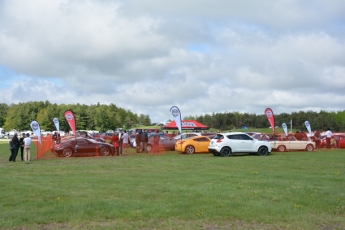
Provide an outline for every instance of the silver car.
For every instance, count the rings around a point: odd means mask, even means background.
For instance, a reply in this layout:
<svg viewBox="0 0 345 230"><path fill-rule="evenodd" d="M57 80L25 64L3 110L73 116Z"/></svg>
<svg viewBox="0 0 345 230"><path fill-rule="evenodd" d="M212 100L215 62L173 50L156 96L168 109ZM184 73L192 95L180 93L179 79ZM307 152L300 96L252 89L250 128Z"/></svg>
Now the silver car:
<svg viewBox="0 0 345 230"><path fill-rule="evenodd" d="M220 133L215 136L211 141L208 147L209 152L213 153L216 156L220 156L224 157L239 153L247 153L251 154L253 153L257 154L261 156L265 156L270 153L272 148L270 143L266 141L260 141L249 136L248 134L240 132L231 132L229 133Z"/></svg>

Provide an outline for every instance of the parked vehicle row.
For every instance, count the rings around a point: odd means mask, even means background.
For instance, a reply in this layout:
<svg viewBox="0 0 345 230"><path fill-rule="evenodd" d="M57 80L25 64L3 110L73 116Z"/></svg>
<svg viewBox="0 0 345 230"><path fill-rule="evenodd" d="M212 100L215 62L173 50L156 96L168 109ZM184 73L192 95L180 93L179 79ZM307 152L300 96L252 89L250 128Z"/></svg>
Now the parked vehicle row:
<svg viewBox="0 0 345 230"><path fill-rule="evenodd" d="M220 156L224 157L241 154L254 154L262 156L266 156L273 151L283 152L289 150L294 151L298 150L311 151L315 150L315 143L309 140L307 141L299 141L292 135L282 138L276 138L269 134L253 133L251 136L242 132L230 132L224 133L202 135L202 133L194 135L190 137L186 135L179 138L179 139L160 133L160 150L175 150L185 154L204 153L211 153L215 156ZM101 140L83 137L67 137L59 144L52 146L51 151L57 155L66 157L77 156L104 156L113 155L115 152L114 146ZM345 134L337 135L338 147L345 148ZM149 134L149 139L146 151L151 152L153 145L153 134ZM76 142L77 140L77 150L76 147Z"/></svg>

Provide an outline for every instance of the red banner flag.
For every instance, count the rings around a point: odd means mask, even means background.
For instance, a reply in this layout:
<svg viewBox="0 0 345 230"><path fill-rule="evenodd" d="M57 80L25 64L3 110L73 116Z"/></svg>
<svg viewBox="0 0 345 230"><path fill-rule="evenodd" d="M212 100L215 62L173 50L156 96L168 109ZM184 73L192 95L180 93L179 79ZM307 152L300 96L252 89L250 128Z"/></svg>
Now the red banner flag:
<svg viewBox="0 0 345 230"><path fill-rule="evenodd" d="M74 114L72 111L68 110L64 112L64 116L69 125L72 130L75 137L76 137L76 124Z"/></svg>
<svg viewBox="0 0 345 230"><path fill-rule="evenodd" d="M275 126L274 115L272 109L268 108L265 110L265 112L266 116L271 126L274 133L275 133Z"/></svg>

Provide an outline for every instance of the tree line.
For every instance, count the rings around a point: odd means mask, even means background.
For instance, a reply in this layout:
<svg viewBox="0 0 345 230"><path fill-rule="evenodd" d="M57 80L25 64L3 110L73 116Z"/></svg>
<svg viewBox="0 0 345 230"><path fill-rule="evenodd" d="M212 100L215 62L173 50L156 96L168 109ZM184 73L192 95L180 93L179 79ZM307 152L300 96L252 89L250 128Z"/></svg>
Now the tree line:
<svg viewBox="0 0 345 230"><path fill-rule="evenodd" d="M67 110L73 110L75 117L77 130L97 130L101 132L104 132L108 130L114 130L117 128L129 128L139 124L140 125L151 125L150 116L142 114L138 115L126 109L120 108L113 104L105 105L99 103L95 105L75 104L53 104L48 101L34 101L32 102L28 102L8 105L4 103L0 103L0 126L6 130L10 130L14 129L19 130L31 130L30 124L34 119L40 124L41 130L51 131L56 130L53 120L55 117L58 118L61 131L69 131L70 128L64 117L64 112Z"/></svg>
<svg viewBox="0 0 345 230"><path fill-rule="evenodd" d="M337 132L345 131L345 110L336 112L327 112L322 110L319 112L310 111L304 112L305 111L294 112L290 114L287 113L275 114L275 125L281 128L284 122L289 128L291 121L293 129L307 131L305 125L305 121L309 121L312 130L320 129L318 130L327 130L329 127L332 131ZM251 128L267 128L270 126L267 118L265 114L259 114L261 115L247 113L231 112L226 112L224 113L215 113L197 116L188 116L183 118L186 120L196 120L201 123L210 127L220 130L230 130L235 128L238 129L244 126Z"/></svg>
<svg viewBox="0 0 345 230"><path fill-rule="evenodd" d="M60 121L60 131L69 131L70 129L63 115L66 110L72 110L75 114L77 130L97 130L101 132L118 128L123 128L128 129L140 125L151 125L150 116L142 114L138 115L126 109L117 107L115 104L106 105L98 103L94 105L76 104L53 104L48 101L34 101L8 105L4 103L0 103L0 126L6 130L30 130L30 123L34 120L39 122L42 130L52 131L56 129L52 120L56 117ZM345 110L336 112L321 111L319 112L310 111L304 112L305 111L294 112L290 114L287 113L275 114L275 125L279 127L285 122L289 128L292 120L293 129L302 130L307 130L303 122L309 121L313 130L317 129L324 130L328 128L336 132L345 131ZM234 128L240 128L243 126L250 128L266 128L270 126L265 114L261 114L232 112L227 112L223 113L215 113L196 116L188 116L183 118L186 120L196 120L201 123L215 129L222 130L230 130Z"/></svg>

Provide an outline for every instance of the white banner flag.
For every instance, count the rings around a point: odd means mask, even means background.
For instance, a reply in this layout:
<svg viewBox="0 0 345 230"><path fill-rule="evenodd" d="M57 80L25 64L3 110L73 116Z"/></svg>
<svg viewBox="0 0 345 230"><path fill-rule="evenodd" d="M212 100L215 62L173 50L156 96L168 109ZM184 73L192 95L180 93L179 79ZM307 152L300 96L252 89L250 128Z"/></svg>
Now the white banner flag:
<svg viewBox="0 0 345 230"><path fill-rule="evenodd" d="M171 107L170 111L179 130L182 135L182 129L181 118L181 114L179 108L175 106L174 106L172 107Z"/></svg>
<svg viewBox="0 0 345 230"><path fill-rule="evenodd" d="M286 136L288 136L288 132L286 123L284 123L283 122L282 127L284 131Z"/></svg>
<svg viewBox="0 0 345 230"><path fill-rule="evenodd" d="M32 121L30 125L30 126L32 129L34 133L37 137L40 143L42 143L41 138L41 132L39 123L36 121Z"/></svg>
<svg viewBox="0 0 345 230"><path fill-rule="evenodd" d="M307 121L305 121L305 125L311 137L312 133L310 123Z"/></svg>
<svg viewBox="0 0 345 230"><path fill-rule="evenodd" d="M59 122L58 118L54 118L53 121L55 125L58 132L60 133L59 126Z"/></svg>

